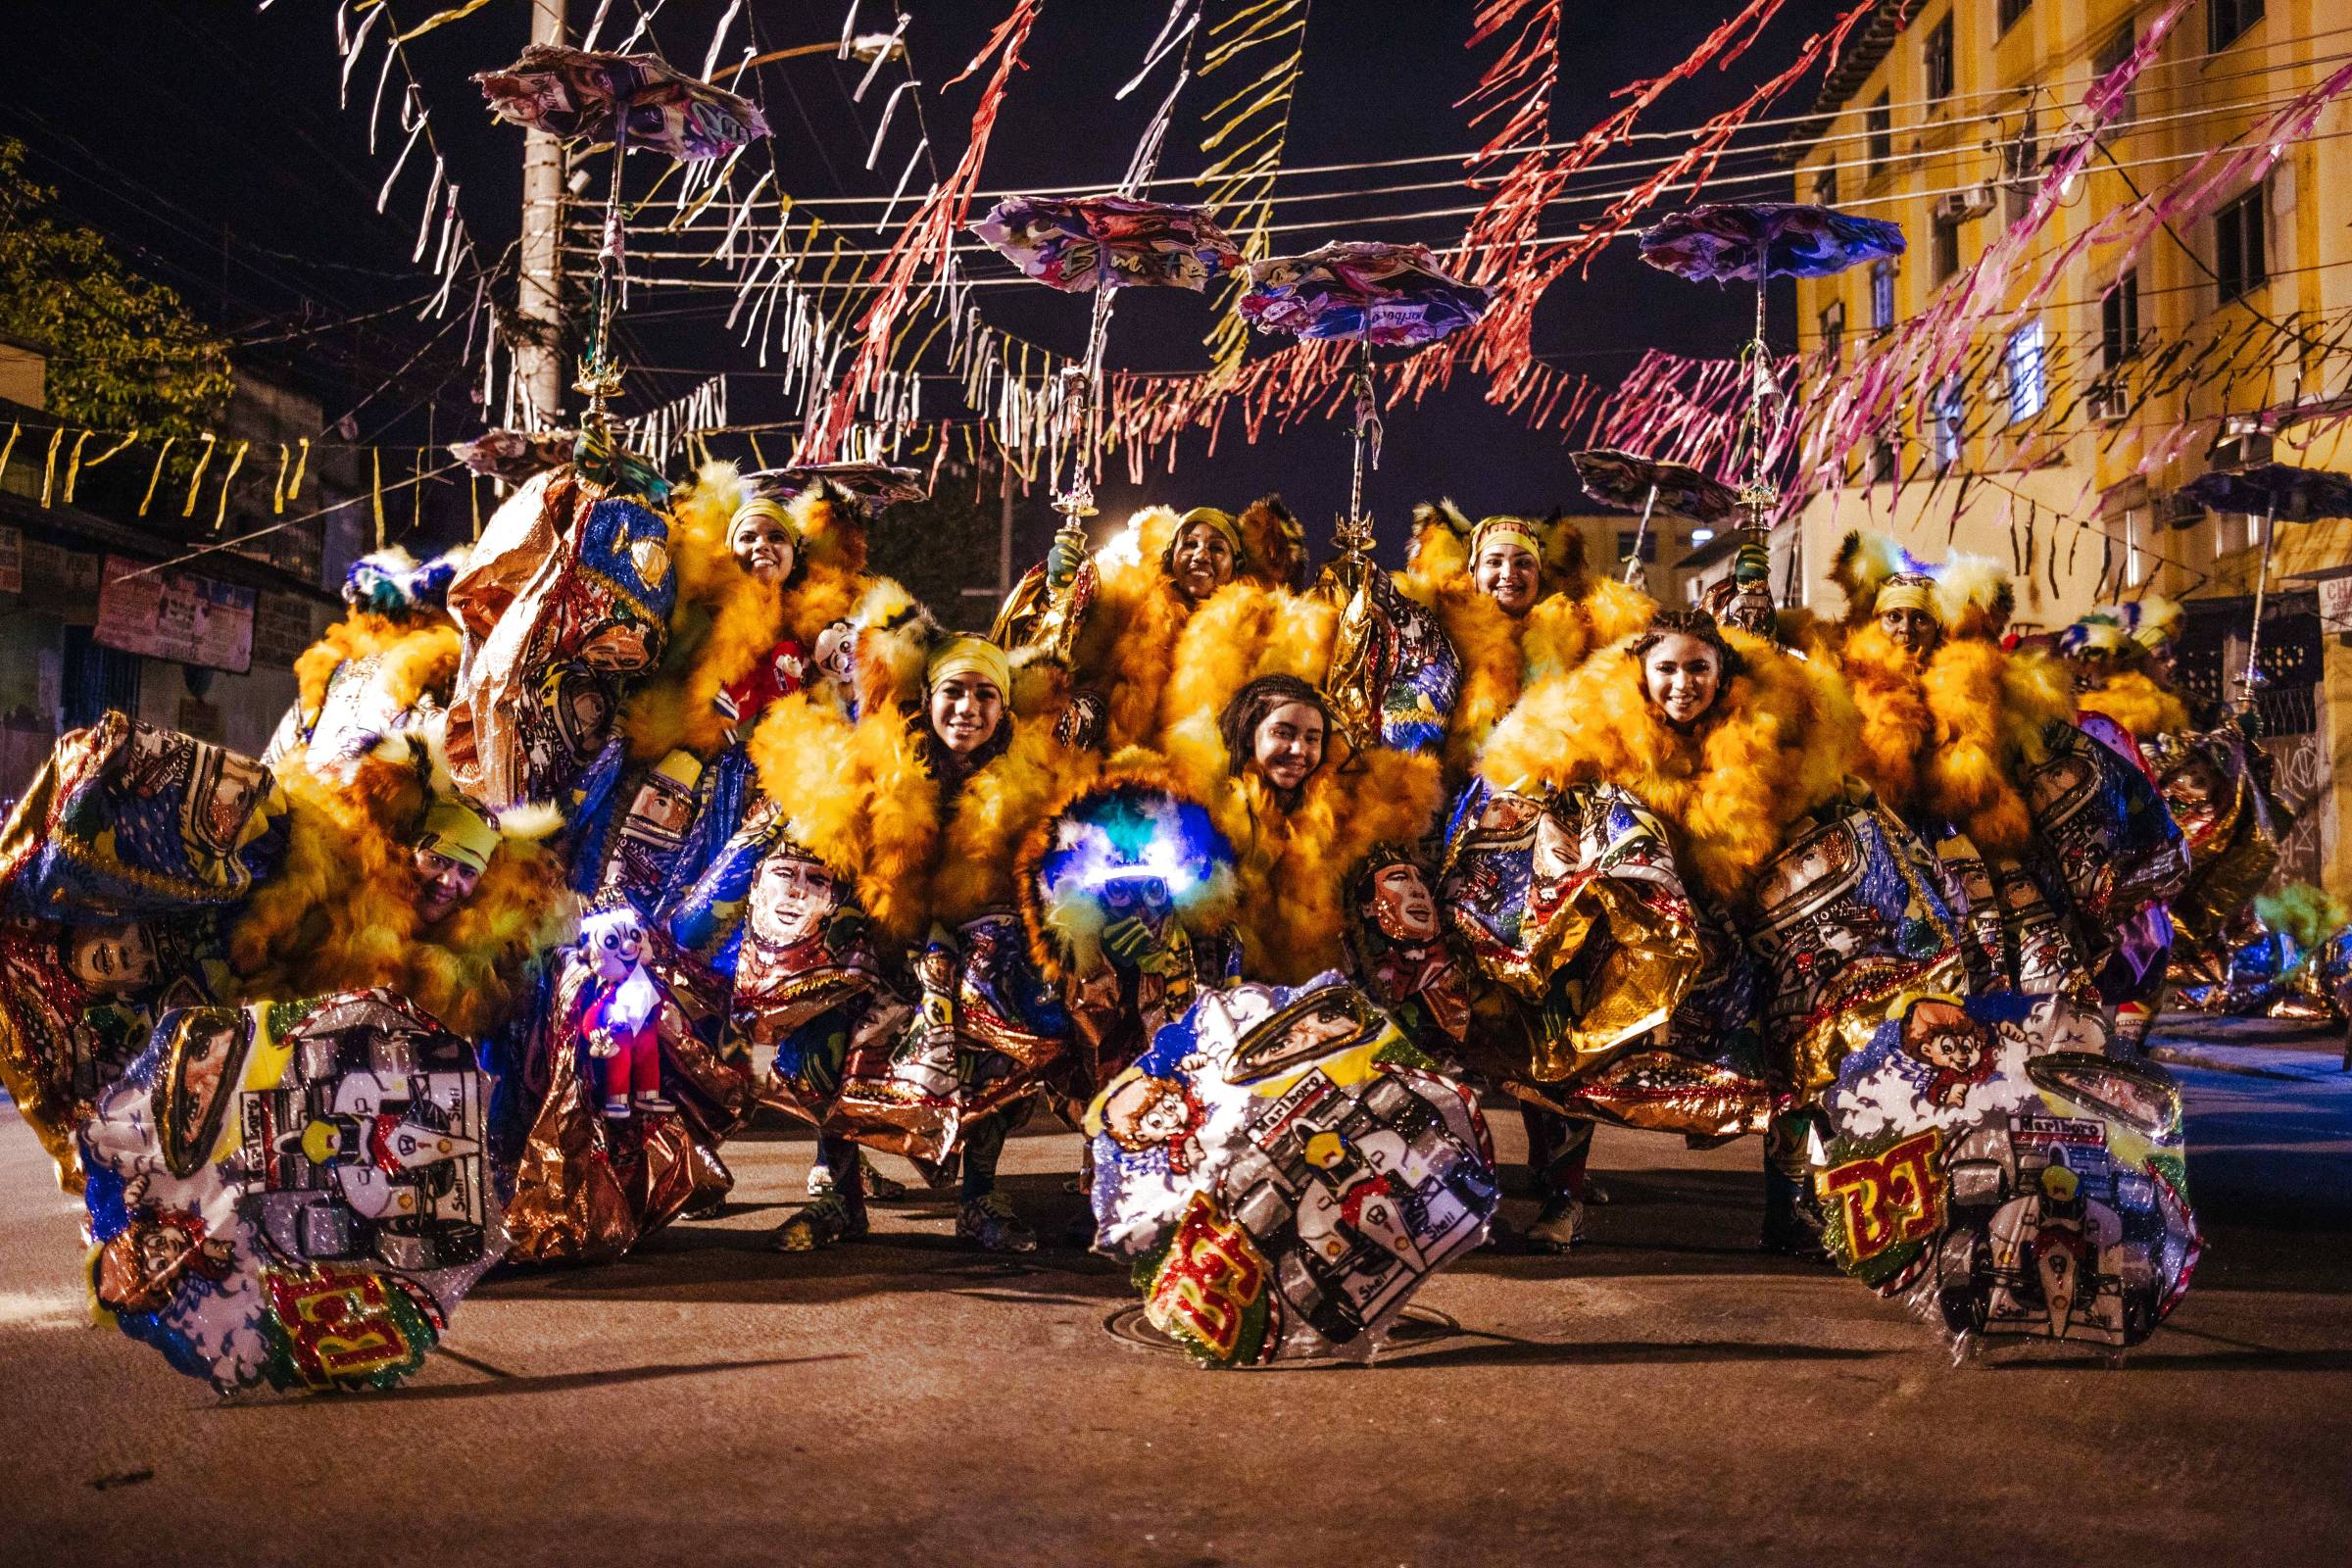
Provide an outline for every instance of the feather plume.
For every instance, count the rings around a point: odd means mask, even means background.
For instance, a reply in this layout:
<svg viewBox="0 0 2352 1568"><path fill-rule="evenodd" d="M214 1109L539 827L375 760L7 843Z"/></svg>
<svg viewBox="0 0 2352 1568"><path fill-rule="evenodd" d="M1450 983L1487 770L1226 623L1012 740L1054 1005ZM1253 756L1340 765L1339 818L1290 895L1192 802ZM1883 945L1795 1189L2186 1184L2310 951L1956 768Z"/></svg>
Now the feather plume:
<svg viewBox="0 0 2352 1568"><path fill-rule="evenodd" d="M2190 727L2190 716L2181 698L2158 684L2149 674L2136 670L2124 670L2107 676L2098 687L2080 690L2077 697L2080 708L2105 715L2124 728L2135 740L2144 741L2162 733L2187 731Z"/></svg>
<svg viewBox="0 0 2352 1568"><path fill-rule="evenodd" d="M1886 578L1900 572L1916 572L1925 569L1895 540L1884 534L1854 530L1848 532L1838 546L1827 575L1844 593L1847 603L1845 618L1850 625L1867 618L1873 613L1877 593Z"/></svg>

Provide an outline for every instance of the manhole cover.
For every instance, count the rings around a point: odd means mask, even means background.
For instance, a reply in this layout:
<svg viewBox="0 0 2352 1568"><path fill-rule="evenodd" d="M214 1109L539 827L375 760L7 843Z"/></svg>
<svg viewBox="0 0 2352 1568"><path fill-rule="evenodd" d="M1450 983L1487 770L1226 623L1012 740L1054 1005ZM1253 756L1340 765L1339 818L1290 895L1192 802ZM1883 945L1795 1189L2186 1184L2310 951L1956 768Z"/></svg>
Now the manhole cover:
<svg viewBox="0 0 2352 1568"><path fill-rule="evenodd" d="M1462 1333L1458 1322L1432 1308L1408 1304L1391 1328L1381 1349L1384 1355L1452 1338ZM1113 1311L1104 1321L1105 1332L1123 1343L1150 1350L1179 1356L1188 1354L1180 1345L1147 1320L1143 1303L1134 1303ZM1290 1358L1271 1368L1246 1368L1242 1370L1281 1370L1351 1364L1341 1357Z"/></svg>

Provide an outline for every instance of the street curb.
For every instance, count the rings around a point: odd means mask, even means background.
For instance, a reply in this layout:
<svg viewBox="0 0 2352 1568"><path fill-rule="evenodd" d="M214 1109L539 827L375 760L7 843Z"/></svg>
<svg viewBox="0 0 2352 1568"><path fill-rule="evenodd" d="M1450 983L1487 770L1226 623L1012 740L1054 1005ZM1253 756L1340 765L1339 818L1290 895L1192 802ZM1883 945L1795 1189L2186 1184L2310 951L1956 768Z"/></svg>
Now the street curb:
<svg viewBox="0 0 2352 1568"><path fill-rule="evenodd" d="M2309 1083L2325 1082L2338 1074L2334 1071L2309 1074L2281 1071L2274 1068L2230 1060L2169 1046L2157 1046L2148 1053L2152 1058L2175 1065L2286 1082Z"/></svg>

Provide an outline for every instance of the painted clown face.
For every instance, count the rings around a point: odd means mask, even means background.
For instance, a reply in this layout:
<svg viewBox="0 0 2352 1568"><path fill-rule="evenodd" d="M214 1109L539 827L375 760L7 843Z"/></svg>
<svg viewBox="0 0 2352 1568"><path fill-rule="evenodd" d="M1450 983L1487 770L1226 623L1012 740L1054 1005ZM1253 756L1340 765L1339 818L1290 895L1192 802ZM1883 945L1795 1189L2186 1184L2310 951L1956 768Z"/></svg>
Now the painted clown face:
<svg viewBox="0 0 2352 1568"><path fill-rule="evenodd" d="M750 900L750 919L755 937L776 947L790 947L815 936L836 906L837 897L834 875L820 863L797 854L776 854L761 862Z"/></svg>
<svg viewBox="0 0 2352 1568"><path fill-rule="evenodd" d="M1396 863L1385 867L1375 875L1372 888L1372 915L1381 932L1392 940L1408 946L1423 945L1437 938L1439 928L1435 903L1419 869L1408 863Z"/></svg>
<svg viewBox="0 0 2352 1568"><path fill-rule="evenodd" d="M583 936L583 944L597 976L604 981L616 983L626 978L642 959L644 948L644 933L641 925L633 916L625 915L597 920Z"/></svg>

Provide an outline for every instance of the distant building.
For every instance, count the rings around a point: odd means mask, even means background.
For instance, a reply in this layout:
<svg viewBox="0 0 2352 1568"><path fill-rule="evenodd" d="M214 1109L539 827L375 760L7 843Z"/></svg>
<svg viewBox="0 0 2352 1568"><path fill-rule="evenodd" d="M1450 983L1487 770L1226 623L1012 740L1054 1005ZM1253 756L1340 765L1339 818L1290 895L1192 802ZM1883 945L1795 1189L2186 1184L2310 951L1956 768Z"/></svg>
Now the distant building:
<svg viewBox="0 0 2352 1568"><path fill-rule="evenodd" d="M2311 425L2346 409L2352 359L2352 188L2329 142L2352 130L2352 110L2339 100L2263 180L2224 194L2219 207L2126 257L2093 245L2072 259L2039 312L1973 350L1977 371L1903 415L1799 519L1805 598L1838 604L1820 572L1847 528L1886 530L1933 560L1968 550L2018 567L2020 630L2054 630L2098 603L2155 592L2190 601L2187 677L2216 698L2238 696L2261 519L2201 513L2177 493L2201 471L2264 461L2352 469L2352 444ZM1910 246L1901 259L1796 285L1800 347L1851 358L1874 333L1911 317L2028 209L2049 154L2095 79L2131 55L2163 6L2150 0L1927 0L1898 24L1899 6L1885 6L1826 83L1795 156L1794 198L1901 222ZM2125 116L2010 277L2032 276L2100 215L2168 180L2342 65L2352 0L2204 0L2189 7L2135 82ZM2263 639L2264 710L2289 804L2306 805L2283 874L2352 892L2352 867L2339 826L2352 726L2352 524L2280 525ZM2236 415L2141 474L2143 461L2181 422ZM2174 343L2197 374L2147 373ZM2028 466L2029 446L2054 461Z"/></svg>

